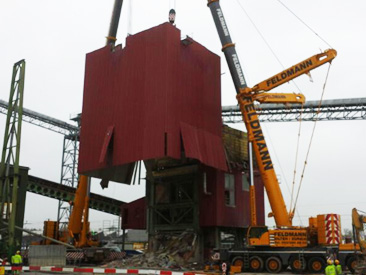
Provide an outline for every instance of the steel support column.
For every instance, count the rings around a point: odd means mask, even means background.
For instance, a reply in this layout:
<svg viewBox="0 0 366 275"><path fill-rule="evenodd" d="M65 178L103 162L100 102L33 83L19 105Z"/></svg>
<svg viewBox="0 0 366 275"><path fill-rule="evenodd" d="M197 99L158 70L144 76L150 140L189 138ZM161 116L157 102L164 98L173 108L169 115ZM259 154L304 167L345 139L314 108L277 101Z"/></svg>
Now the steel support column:
<svg viewBox="0 0 366 275"><path fill-rule="evenodd" d="M79 133L75 132L68 135L64 136L62 161L61 174L60 184L66 186L75 188L77 184L78 177L77 170L77 165L79 149ZM66 226L68 222L70 215L71 211L71 207L70 203L59 199L58 211L57 216L57 220L60 226L60 229Z"/></svg>
<svg viewBox="0 0 366 275"><path fill-rule="evenodd" d="M9 99L9 105L4 135L4 139L0 169L0 177L1 181L0 188L1 199L0 206L0 225L4 222L8 222L8 230L1 231L1 238L9 257L14 254L16 248L15 237L15 231L16 211L18 194L19 170L20 143L21 139L21 132L23 109L24 80L25 76L25 61L22 60L14 64ZM10 167L13 166L13 176L11 181L10 174Z"/></svg>

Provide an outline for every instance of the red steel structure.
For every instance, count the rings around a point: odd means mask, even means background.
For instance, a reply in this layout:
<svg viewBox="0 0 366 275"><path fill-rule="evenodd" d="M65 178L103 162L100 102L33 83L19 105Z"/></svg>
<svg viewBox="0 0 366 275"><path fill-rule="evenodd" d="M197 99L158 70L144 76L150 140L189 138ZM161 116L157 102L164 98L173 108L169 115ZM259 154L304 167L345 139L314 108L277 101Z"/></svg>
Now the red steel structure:
<svg viewBox="0 0 366 275"><path fill-rule="evenodd" d="M208 177L208 185L205 193L200 187L199 200L199 207L201 215L199 215L199 227L214 227L218 226L233 227L237 227L241 228L246 227L250 224L250 213L249 190L242 190L241 177L241 172L236 173L236 203L235 207L231 207L225 206L224 187L224 176L223 172L207 167L206 170ZM123 204L121 214L123 222L122 229L147 229L146 218L147 205L146 198L144 197L129 203ZM265 225L264 208L264 189L258 172L255 177L255 185L257 198L256 202L257 216L258 225Z"/></svg>
<svg viewBox="0 0 366 275"><path fill-rule="evenodd" d="M240 158L232 158L235 150L226 137L229 133L240 137L235 139L236 144L245 144L245 133L223 126L221 115L220 58L189 37L181 41L181 31L167 22L156 27L128 37L124 48L108 46L87 54L80 142L79 173L90 176L123 183L130 183L134 162L144 160L147 169L146 184L146 197L124 205L121 212L123 229L148 229L149 237L153 238L156 234L189 229L203 239L197 243L206 245L198 250L208 255L208 248L217 246L221 230L231 232L241 235L250 224L250 211L249 186L245 185L245 145L240 150ZM264 199L263 186L258 174L255 178L257 219L259 225L264 225Z"/></svg>
<svg viewBox="0 0 366 275"><path fill-rule="evenodd" d="M168 23L166 23L126 38L125 48L117 47L112 51L110 45L86 55L86 65L80 142L79 173L123 183L127 179L122 169L135 161L166 157L180 159L183 145L187 157L196 158L206 165L225 171L227 168L221 134L220 58L192 39L180 40L180 30Z"/></svg>

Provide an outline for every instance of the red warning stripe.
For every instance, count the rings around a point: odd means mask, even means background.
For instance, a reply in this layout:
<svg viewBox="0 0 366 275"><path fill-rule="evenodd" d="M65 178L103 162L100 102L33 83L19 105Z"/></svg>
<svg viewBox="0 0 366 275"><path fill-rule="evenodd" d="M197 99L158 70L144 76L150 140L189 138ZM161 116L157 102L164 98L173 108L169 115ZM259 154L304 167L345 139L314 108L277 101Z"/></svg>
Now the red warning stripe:
<svg viewBox="0 0 366 275"><path fill-rule="evenodd" d="M160 275L202 275L202 273L188 272L180 272L165 270L156 270L134 269L127 269L105 268L85 268L79 267L75 268L71 267L53 267L31 266L4 266L6 271L43 271L54 272L65 273L63 272L70 273L87 273L110 274L138 274L145 275L149 274ZM205 275L213 275L215 274L205 273Z"/></svg>

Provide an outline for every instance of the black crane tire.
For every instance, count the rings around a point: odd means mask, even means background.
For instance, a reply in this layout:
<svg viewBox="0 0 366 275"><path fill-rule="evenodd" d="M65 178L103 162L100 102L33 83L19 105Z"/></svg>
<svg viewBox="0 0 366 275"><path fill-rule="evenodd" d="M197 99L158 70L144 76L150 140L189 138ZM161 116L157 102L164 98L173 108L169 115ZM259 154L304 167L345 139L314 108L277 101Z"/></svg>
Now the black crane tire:
<svg viewBox="0 0 366 275"><path fill-rule="evenodd" d="M264 267L264 263L262 258L259 256L251 256L249 260L249 267L250 271L255 272L260 272L262 271Z"/></svg>
<svg viewBox="0 0 366 275"><path fill-rule="evenodd" d="M324 259L320 257L313 257L309 259L308 265L309 271L313 273L320 273L324 272L326 265L326 263Z"/></svg>
<svg viewBox="0 0 366 275"><path fill-rule="evenodd" d="M355 273L355 268L357 264L357 258L354 256L352 256L348 258L346 262L347 267L349 271L353 274Z"/></svg>
<svg viewBox="0 0 366 275"><path fill-rule="evenodd" d="M243 271L244 266L244 262L243 257L237 256L239 257L235 257L232 261L231 265L234 266L240 266L242 271Z"/></svg>
<svg viewBox="0 0 366 275"><path fill-rule="evenodd" d="M282 269L282 262L280 258L274 256L270 256L272 257L267 258L265 264L266 270L270 273L277 273L281 271Z"/></svg>
<svg viewBox="0 0 366 275"><path fill-rule="evenodd" d="M306 262L304 262L303 266L301 266L301 262L298 257L291 257L290 261L290 265L292 272L297 273L301 273L305 271L306 267Z"/></svg>

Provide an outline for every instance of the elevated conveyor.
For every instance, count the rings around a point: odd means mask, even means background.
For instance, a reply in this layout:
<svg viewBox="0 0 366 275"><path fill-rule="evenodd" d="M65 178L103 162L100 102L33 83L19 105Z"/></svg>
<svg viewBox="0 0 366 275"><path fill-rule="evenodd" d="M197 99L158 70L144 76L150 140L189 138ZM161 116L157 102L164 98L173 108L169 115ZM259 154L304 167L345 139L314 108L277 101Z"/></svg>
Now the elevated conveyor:
<svg viewBox="0 0 366 275"><path fill-rule="evenodd" d="M48 197L60 200L67 202L73 201L76 188L64 185L40 178L28 175L27 191ZM90 199L90 208L107 213L119 216L120 215L121 207L125 202L106 197L92 193L91 192Z"/></svg>

